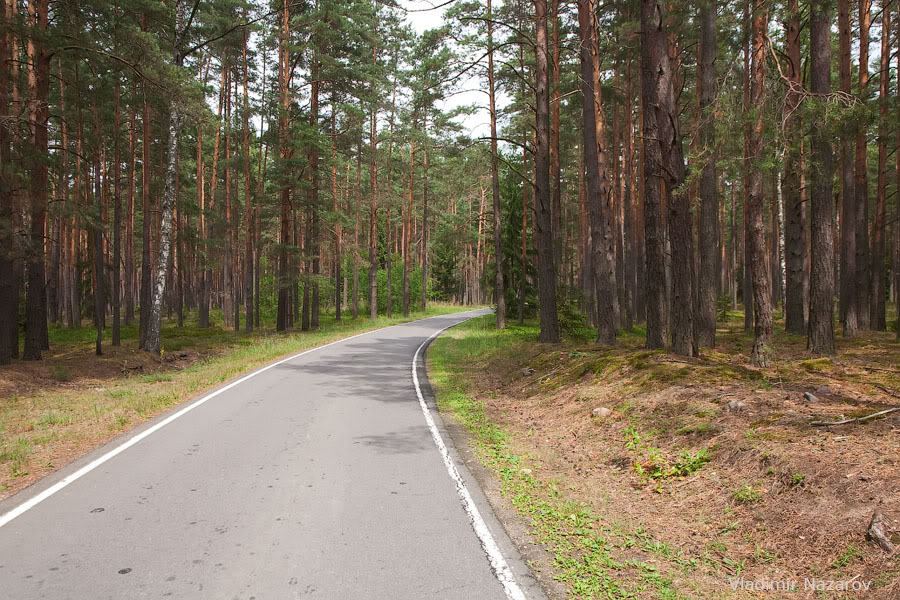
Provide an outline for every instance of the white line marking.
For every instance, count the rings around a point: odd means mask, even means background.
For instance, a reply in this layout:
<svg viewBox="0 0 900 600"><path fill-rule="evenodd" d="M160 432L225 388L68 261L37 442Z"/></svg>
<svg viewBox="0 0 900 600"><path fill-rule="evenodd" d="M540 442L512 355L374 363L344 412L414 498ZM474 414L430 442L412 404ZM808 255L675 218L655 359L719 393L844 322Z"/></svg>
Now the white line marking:
<svg viewBox="0 0 900 600"><path fill-rule="evenodd" d="M209 400L255 376L274 367L302 356L344 342L389 328L416 322L416 321L387 326L358 334L303 351L263 367L199 399L126 441L33 497L0 516L0 528L61 490L114 457L180 417L205 403ZM425 320L434 317L427 317L419 320Z"/></svg>
<svg viewBox="0 0 900 600"><path fill-rule="evenodd" d="M496 577L502 585L507 597L512 600L526 600L526 596L516 582L513 574L491 534L457 469L441 436L422 394L417 373L417 360L422 349L433 339L446 330L461 323L457 323L437 331L421 344L415 353L412 362L412 376L421 409L434 441L441 455L447 470L454 482L464 508L468 515L472 527L482 546Z"/></svg>

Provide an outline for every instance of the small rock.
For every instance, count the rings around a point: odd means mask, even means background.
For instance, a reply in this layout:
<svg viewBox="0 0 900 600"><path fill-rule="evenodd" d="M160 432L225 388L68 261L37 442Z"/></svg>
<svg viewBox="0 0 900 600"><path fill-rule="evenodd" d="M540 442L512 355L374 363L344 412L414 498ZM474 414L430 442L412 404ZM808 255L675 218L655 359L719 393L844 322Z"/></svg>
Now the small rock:
<svg viewBox="0 0 900 600"><path fill-rule="evenodd" d="M528 367L527 368L523 368L522 371L523 375L527 376L535 373L535 369Z"/></svg>
<svg viewBox="0 0 900 600"><path fill-rule="evenodd" d="M816 396L809 392L804 392L803 395L804 400L809 403L814 403L819 402L819 400ZM819 390L816 391L819 392Z"/></svg>
<svg viewBox="0 0 900 600"><path fill-rule="evenodd" d="M521 471L522 474L528 475L532 474L532 470L528 468L522 468Z"/></svg>
<svg viewBox="0 0 900 600"><path fill-rule="evenodd" d="M829 395L833 393L831 389L827 386L821 386L823 387L818 387L815 391L816 394L823 395Z"/></svg>
<svg viewBox="0 0 900 600"><path fill-rule="evenodd" d="M742 401L736 398L728 402L727 409L732 412L741 412L746 408L746 404Z"/></svg>
<svg viewBox="0 0 900 600"><path fill-rule="evenodd" d="M594 417L605 418L611 414L611 410L605 407L599 407L592 410L592 416Z"/></svg>

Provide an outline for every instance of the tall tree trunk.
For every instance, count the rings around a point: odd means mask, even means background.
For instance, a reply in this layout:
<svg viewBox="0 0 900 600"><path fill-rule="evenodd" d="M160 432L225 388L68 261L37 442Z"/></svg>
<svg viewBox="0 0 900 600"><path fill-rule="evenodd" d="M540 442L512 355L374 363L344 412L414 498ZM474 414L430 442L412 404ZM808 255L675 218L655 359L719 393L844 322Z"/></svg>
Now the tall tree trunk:
<svg viewBox="0 0 900 600"><path fill-rule="evenodd" d="M232 102L232 78L230 62L226 61L223 65L225 76L224 92L225 96L225 108L223 129L224 145L224 236L224 254L222 266L222 275L224 292L222 305L225 328L233 328L239 331L239 324L235 319L236 310L238 309L235 291L234 270L234 251L235 241L234 232L236 228L232 223L232 177L231 154Z"/></svg>
<svg viewBox="0 0 900 600"><path fill-rule="evenodd" d="M173 216L176 192L176 176L178 165L178 151L182 117L182 107L177 98L173 97L169 100L168 149L165 179L165 187L160 208L161 218L159 237L159 255L157 259L153 284L151 291L151 301L147 337L144 349L155 356L161 353L161 314L163 294L165 287L172 238ZM173 64L178 71L184 67L186 34L185 25L186 13L184 0L175 0L175 27Z"/></svg>
<svg viewBox="0 0 900 600"><path fill-rule="evenodd" d="M427 307L428 285L428 202L428 143L427 114L423 121L423 133L424 137L423 148L423 204L422 225L420 253L421 255L421 285L420 310L424 313Z"/></svg>
<svg viewBox="0 0 900 600"><path fill-rule="evenodd" d="M788 20L786 24L786 39L790 87L785 98L785 128L786 134L785 167L782 182L782 191L785 213L785 247L786 289L784 307L786 331L800 335L806 331L804 312L804 258L805 250L803 226L803 205L801 201L800 176L800 141L802 126L797 110L801 100L802 85L799 0L790 0L788 6Z"/></svg>
<svg viewBox="0 0 900 600"><path fill-rule="evenodd" d="M145 79L142 83L143 99L142 126L142 252L140 298L139 348L146 349L150 313L151 295L151 235L152 201L150 194L150 153L152 141L151 134L151 111L148 92L148 83ZM144 32L148 31L148 20L145 12L141 19L141 28Z"/></svg>
<svg viewBox="0 0 900 600"><path fill-rule="evenodd" d="M742 265L743 274L742 291L742 298L744 306L744 331L752 330L754 308L753 303L752 282L750 262L750 239L751 233L747 210L750 197L750 177L751 159L750 148L751 128L749 119L746 119L744 127L743 180L743 242ZM743 85L743 108L744 114L748 114L751 109L751 91L750 87L751 73L750 63L751 49L751 23L750 0L744 0L743 15L744 31L743 48L743 61L744 65L742 81Z"/></svg>
<svg viewBox="0 0 900 600"><path fill-rule="evenodd" d="M810 298L808 346L811 351L820 354L834 354L834 319L833 315L834 291L834 238L833 229L834 205L832 195L832 155L831 140L824 127L815 127L812 132L812 148L814 167L816 174L810 195L811 207L811 236L812 258L810 281ZM811 92L818 96L824 96L831 93L831 6L829 0L812 0L810 7L810 60Z"/></svg>
<svg viewBox="0 0 900 600"><path fill-rule="evenodd" d="M603 220L610 216L612 190L610 185L607 152L603 138L598 138L598 134L603 132L602 123L596 123L602 116L602 106L594 68L599 61L597 46L597 37L593 19L594 2L590 0L578 0L578 11L581 64L582 74L583 150L585 171L587 202L590 226L592 277L596 302L590 305L598 329L597 338L598 344L615 345L616 316L614 306L614 296L616 292L615 280L610 278L611 272L608 231Z"/></svg>
<svg viewBox="0 0 900 600"><path fill-rule="evenodd" d="M316 330L319 326L319 293L318 276L320 272L319 190L320 183L319 162L319 152L315 141L308 150L308 161L311 172L308 199L310 210L310 224L307 245L307 254L311 255L312 269L313 276L309 286L311 290L310 315L310 328ZM317 50L313 55L311 70L310 124L314 138L318 138L319 124L319 96L320 86L319 75L320 67Z"/></svg>
<svg viewBox="0 0 900 600"><path fill-rule="evenodd" d="M891 0L882 0L882 26L879 79L880 83L879 96L878 156L877 196L873 229L871 275L870 325L875 330L883 332L886 328L885 299L885 275L886 181L887 159L887 138L889 134L889 125L887 121L888 103L888 93L890 77L889 62L891 49L890 42L890 28Z"/></svg>
<svg viewBox="0 0 900 600"><path fill-rule="evenodd" d="M491 0L487 0L488 66L488 84L491 136L491 170L495 263L495 279L496 327L504 330L506 319L506 306L503 265L504 261L502 241L500 190L497 139L497 118L495 92L493 28ZM558 5L558 0L554 3Z"/></svg>
<svg viewBox="0 0 900 600"><path fill-rule="evenodd" d="M333 250L335 297L335 321L342 321L341 282L342 275L341 224L341 218L337 178L337 148L336 109L334 99L332 99L331 135L332 145L331 157L332 163L332 184L333 210L335 217L333 233L334 246Z"/></svg>
<svg viewBox="0 0 900 600"><path fill-rule="evenodd" d="M753 295L754 317L754 339L750 363L766 368L770 363L770 342L773 325L769 276L765 258L765 228L763 214L763 183L761 162L763 150L763 128L765 93L766 29L768 22L768 6L765 0L757 0L752 19L753 29L751 80L751 106L755 115L751 131L749 156L753 158L749 175L749 193L747 207L747 219L749 227L749 253Z"/></svg>
<svg viewBox="0 0 900 600"><path fill-rule="evenodd" d="M27 263L27 292L25 341L23 355L23 360L41 360L41 351L46 348L46 285L44 269L44 243L48 193L48 170L46 160L48 149L49 89L50 54L45 44L48 22L48 0L32 0L29 4L30 35L27 46L29 62L28 83L30 107L29 114L29 125L31 140L29 167L30 186L29 193L31 222Z"/></svg>
<svg viewBox="0 0 900 600"><path fill-rule="evenodd" d="M550 161L551 211L551 225L553 240L554 264L556 269L561 269L563 251L561 191L560 148L559 140L560 130L560 47L559 37L561 22L559 15L560 0L551 0L550 11L550 19L553 25L552 39L550 43L552 47L552 66L550 88L551 92ZM563 273L559 272L559 281Z"/></svg>
<svg viewBox="0 0 900 600"><path fill-rule="evenodd" d="M124 320L126 325L130 325L134 318L135 301L134 276L134 223L135 209L137 164L136 155L137 126L136 117L136 111L132 102L130 110L129 123L129 162L128 185L128 196L125 219L124 286L125 304ZM132 99L137 97L137 85L132 83Z"/></svg>
<svg viewBox="0 0 900 600"><path fill-rule="evenodd" d="M842 205L840 223L841 244L840 263L840 306L839 311L842 324L843 336L848 339L856 338L858 327L858 312L859 308L857 295L856 206L854 167L851 157L851 128L845 128L840 135L841 199ZM839 61L840 83L841 92L851 94L851 28L849 0L838 0L838 20L840 56Z"/></svg>
<svg viewBox="0 0 900 600"><path fill-rule="evenodd" d="M414 191L415 159L415 139L410 141L410 162L408 199L406 206L404 221L404 229L403 252L404 263L403 286L403 313L404 317L408 317L409 313L410 295L410 257L409 253L411 232L410 231L413 220L411 213L413 207ZM415 129L416 122L414 117L413 124L413 128Z"/></svg>
<svg viewBox="0 0 900 600"><path fill-rule="evenodd" d="M716 321L716 310L719 246L717 222L719 210L719 202L717 186L715 125L711 107L716 94L716 0L705 0L700 9L700 83L699 102L701 113L700 137L704 153L704 161L699 181L700 203L700 223L699 234L700 258L697 324L696 322L697 346L715 347Z"/></svg>
<svg viewBox="0 0 900 600"><path fill-rule="evenodd" d="M95 148L94 161L94 190L95 212L92 225L92 240L94 263L94 319L96 330L95 353L98 357L102 355L102 340L105 317L105 281L103 232L104 226L102 203L101 166L104 160L103 153L103 148L101 144L99 149ZM102 144L103 135L100 126L96 100L92 100L92 109L94 125L93 138Z"/></svg>
<svg viewBox="0 0 900 600"><path fill-rule="evenodd" d="M393 142L394 122L396 106L396 102L397 80L395 75L392 95L391 114L389 128L388 158L386 171L387 187L387 192L386 233L387 237L386 246L386 301L387 317L391 319L393 310L392 301L393 276L392 263L392 241L393 227L392 206L393 202L391 193L392 177L392 160ZM394 70L396 71L397 58L395 53L394 62Z"/></svg>
<svg viewBox="0 0 900 600"><path fill-rule="evenodd" d="M112 296L113 316L112 346L121 346L120 337L121 275L121 194L119 134L120 122L120 80L117 75L114 85L114 169L113 174L114 196L113 241L113 283L111 292Z"/></svg>
<svg viewBox="0 0 900 600"><path fill-rule="evenodd" d="M869 230L868 181L867 122L863 121L857 123L855 167L856 263L857 318L859 329L868 330L871 325L869 317L871 296ZM869 32L871 21L871 0L859 0L859 50L858 93L860 100L864 102L868 94Z"/></svg>
<svg viewBox="0 0 900 600"><path fill-rule="evenodd" d="M280 222L280 234L278 254L278 292L276 330L283 331L287 329L290 314L289 297L290 275L288 260L288 248L290 235L291 199L290 176L284 174L281 181L280 202L281 213ZM291 61L289 52L290 36L290 21L289 6L286 1L283 5L281 38L279 44L279 81L281 96L281 104L279 114L279 142L282 167L285 168L291 155L289 125L289 116L291 96L290 89L290 75Z"/></svg>
<svg viewBox="0 0 900 600"><path fill-rule="evenodd" d="M11 161L10 136L7 127L0 127L0 164L3 168L0 172L0 365L10 364L13 357L10 341L10 332L15 331L16 347L18 343L17 304L14 300L16 293L14 284L13 253L13 198L12 186L5 166ZM9 69L11 50L14 39L7 24L15 19L13 0L5 0L0 8L0 123L9 116L10 110Z"/></svg>
<svg viewBox="0 0 900 600"><path fill-rule="evenodd" d="M243 157L244 179L244 205L245 243L244 264L243 268L244 280L245 331L252 332L254 323L253 312L253 302L254 296L253 279L253 209L250 191L250 152L248 74L248 60L247 55L248 33L246 25L243 30L242 58L243 62Z"/></svg>
<svg viewBox="0 0 900 600"><path fill-rule="evenodd" d="M370 199L369 238L368 298L370 319L375 319L377 315L377 269L376 254L377 232L377 135L376 128L377 110L373 109L371 114L370 131L371 160L370 165Z"/></svg>
<svg viewBox="0 0 900 600"><path fill-rule="evenodd" d="M361 170L362 148L361 133L357 149L356 174L355 191L355 213L354 236L353 273L353 291L352 316L354 320L358 318L359 310L359 231L361 196Z"/></svg>
<svg viewBox="0 0 900 600"><path fill-rule="evenodd" d="M553 246L550 177L550 145L551 139L548 67L547 0L534 0L536 31L536 68L536 141L534 154L535 160L535 234L537 245L538 267L537 275L540 324L540 342L545 343L559 343L560 334L556 303L556 275L554 263Z"/></svg>
<svg viewBox="0 0 900 600"><path fill-rule="evenodd" d="M665 256L665 226L662 218L661 201L663 158L659 141L660 130L656 107L658 103L658 82L661 56L667 56L665 35L661 9L655 0L641 0L641 81L642 95L644 190L644 207L647 320L646 331L646 343L648 348L665 348L668 335L668 306L666 297Z"/></svg>

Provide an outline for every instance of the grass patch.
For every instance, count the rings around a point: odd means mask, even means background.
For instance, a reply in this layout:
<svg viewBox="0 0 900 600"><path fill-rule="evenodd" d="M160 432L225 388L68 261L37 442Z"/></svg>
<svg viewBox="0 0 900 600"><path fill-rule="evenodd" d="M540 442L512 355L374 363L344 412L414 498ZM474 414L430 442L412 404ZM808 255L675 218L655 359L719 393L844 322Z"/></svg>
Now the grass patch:
<svg viewBox="0 0 900 600"><path fill-rule="evenodd" d="M623 560L616 557L616 548L634 545L635 538L641 539L642 546L668 563L672 552L665 544L634 532L611 528L587 505L568 497L557 482L543 480L536 473L540 467L512 450L508 433L489 419L482 403L470 395L463 374L470 365L475 364L487 354L515 352L519 341L534 340L535 327L514 325L503 331L494 330L492 316L473 320L452 329L433 343L428 354L428 373L441 411L450 414L472 434L476 452L482 462L499 477L502 492L511 502L519 514L529 520L535 539L553 555L554 578L568 585L572 598L605 598L611 600L631 598L643 590L653 589L657 598L676 600L687 598L676 589L671 578L659 569L660 558L650 563L637 559Z"/></svg>
<svg viewBox="0 0 900 600"><path fill-rule="evenodd" d="M734 500L740 503L747 504L758 502L762 500L763 494L761 490L754 488L751 484L747 484L734 492L733 495Z"/></svg>

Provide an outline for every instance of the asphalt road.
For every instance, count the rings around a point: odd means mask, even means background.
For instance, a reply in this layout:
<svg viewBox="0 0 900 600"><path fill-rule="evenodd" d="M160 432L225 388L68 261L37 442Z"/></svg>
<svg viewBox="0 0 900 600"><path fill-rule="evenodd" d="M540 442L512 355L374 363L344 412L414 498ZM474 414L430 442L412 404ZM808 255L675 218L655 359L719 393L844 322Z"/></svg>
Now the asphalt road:
<svg viewBox="0 0 900 600"><path fill-rule="evenodd" d="M83 600L155 598L268 599L308 598L412 600L432 599L503 599L521 592L530 599L543 596L476 484L451 447L448 451L512 578L505 587L497 577L497 553L487 553L427 423L412 378L412 357L433 333L480 313L466 313L432 318L365 334L284 362L247 379L164 425L0 527L0 599L22 600L42 598ZM0 504L2 516L180 410L175 409ZM420 353L418 378L441 440L450 445L424 377Z"/></svg>

